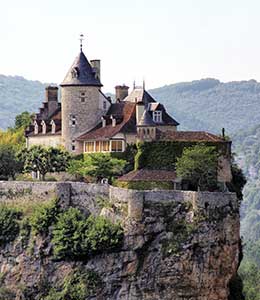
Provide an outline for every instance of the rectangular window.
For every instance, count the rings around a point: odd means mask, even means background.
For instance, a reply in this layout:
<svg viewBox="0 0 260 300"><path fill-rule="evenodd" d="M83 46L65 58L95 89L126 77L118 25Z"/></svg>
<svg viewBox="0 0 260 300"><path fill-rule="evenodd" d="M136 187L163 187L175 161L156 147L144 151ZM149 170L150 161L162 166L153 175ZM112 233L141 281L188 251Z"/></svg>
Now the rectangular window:
<svg viewBox="0 0 260 300"><path fill-rule="evenodd" d="M101 142L100 141L96 141L96 152L101 152Z"/></svg>
<svg viewBox="0 0 260 300"><path fill-rule="evenodd" d="M112 141L111 145L112 143L111 151L114 152L123 152L123 141L121 140L112 140Z"/></svg>
<svg viewBox="0 0 260 300"><path fill-rule="evenodd" d="M102 141L101 144L102 142L102 146L101 151L106 152L110 151L109 150L109 141Z"/></svg>
<svg viewBox="0 0 260 300"><path fill-rule="evenodd" d="M107 109L107 105L106 101L103 101L103 109L106 110Z"/></svg>
<svg viewBox="0 0 260 300"><path fill-rule="evenodd" d="M94 142L86 142L85 145L85 152L94 152Z"/></svg>
<svg viewBox="0 0 260 300"><path fill-rule="evenodd" d="M160 111L154 111L153 114L153 121L156 122L160 122L158 123L162 122L162 112Z"/></svg>

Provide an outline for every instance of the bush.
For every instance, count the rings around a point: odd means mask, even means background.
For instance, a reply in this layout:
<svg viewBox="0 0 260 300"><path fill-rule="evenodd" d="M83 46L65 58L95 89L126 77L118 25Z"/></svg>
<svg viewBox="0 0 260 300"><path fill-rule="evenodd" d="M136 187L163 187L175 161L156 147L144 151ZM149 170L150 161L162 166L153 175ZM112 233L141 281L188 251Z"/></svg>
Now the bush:
<svg viewBox="0 0 260 300"><path fill-rule="evenodd" d="M49 228L56 220L56 218L59 212L59 209L57 200L51 200L53 201L47 203L43 203L42 205L36 207L34 211L30 217L30 224L33 230L36 234L43 234L47 235L48 233Z"/></svg>
<svg viewBox="0 0 260 300"><path fill-rule="evenodd" d="M120 246L123 238L123 232L119 224L114 224L108 220L102 217L95 217L91 216L87 218L76 208L70 208L65 212L60 214L57 222L54 226L52 242L54 246L54 256L58 259L74 258L79 259L83 259L91 255L113 249Z"/></svg>
<svg viewBox="0 0 260 300"><path fill-rule="evenodd" d="M43 299L46 300L85 300L87 297L96 295L98 291L102 286L102 282L98 274L91 270L86 271L82 270L78 270L80 271L73 272L66 277L63 283L59 286L50 290L48 296Z"/></svg>
<svg viewBox="0 0 260 300"><path fill-rule="evenodd" d="M16 209L7 207L7 206L2 205L0 208L0 246L4 245L9 242L13 241L17 236L19 232L19 225L18 220L19 220L21 216L21 212Z"/></svg>

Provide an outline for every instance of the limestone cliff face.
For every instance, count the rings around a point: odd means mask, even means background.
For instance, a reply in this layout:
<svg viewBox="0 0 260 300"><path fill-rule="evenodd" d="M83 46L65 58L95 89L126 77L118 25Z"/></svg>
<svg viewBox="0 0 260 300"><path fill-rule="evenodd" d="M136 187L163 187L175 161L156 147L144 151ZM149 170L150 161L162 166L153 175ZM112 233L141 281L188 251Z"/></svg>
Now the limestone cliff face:
<svg viewBox="0 0 260 300"><path fill-rule="evenodd" d="M1 249L0 260L0 269L2 276L2 285L12 290L15 295L13 299L41 299L41 294L47 286L53 286L74 269L78 268L95 271L100 277L103 283L86 299L109 300L155 300L159 299L170 300L228 300L229 294L229 283L236 274L239 263L240 244L239 229L239 203L234 194L228 193L204 193L173 191L132 191L111 187L71 183L50 185L50 190L55 189L63 206L73 205L97 215L104 215L113 220L121 220L125 232L124 243L121 249L113 253L97 255L84 262L68 261L54 261L52 255L52 247L49 238L37 237L32 245L29 240L30 248L18 239ZM21 195L21 191L26 184L15 187L18 197L13 193L11 198L3 192L11 188L0 183L1 201L16 201ZM31 187L30 199L35 191L42 189L40 185ZM103 204L98 201L100 196L103 200Z"/></svg>

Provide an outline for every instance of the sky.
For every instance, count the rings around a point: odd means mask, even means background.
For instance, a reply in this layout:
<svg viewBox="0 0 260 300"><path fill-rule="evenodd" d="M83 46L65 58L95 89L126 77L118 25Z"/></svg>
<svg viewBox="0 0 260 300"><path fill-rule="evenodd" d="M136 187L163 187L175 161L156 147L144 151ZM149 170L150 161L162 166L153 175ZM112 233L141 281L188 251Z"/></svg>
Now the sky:
<svg viewBox="0 0 260 300"><path fill-rule="evenodd" d="M255 79L260 81L260 0L118 0L1 0L0 19L0 74L9 75L19 75L31 80L59 83L63 80L71 64L79 52L79 34L84 34L85 38L83 46L83 50L89 60L94 59L101 59L101 78L104 92L113 92L115 85L122 84L132 87L134 79L139 86L144 79L147 88L154 88L169 84L206 78L217 78L224 82L229 81Z"/></svg>

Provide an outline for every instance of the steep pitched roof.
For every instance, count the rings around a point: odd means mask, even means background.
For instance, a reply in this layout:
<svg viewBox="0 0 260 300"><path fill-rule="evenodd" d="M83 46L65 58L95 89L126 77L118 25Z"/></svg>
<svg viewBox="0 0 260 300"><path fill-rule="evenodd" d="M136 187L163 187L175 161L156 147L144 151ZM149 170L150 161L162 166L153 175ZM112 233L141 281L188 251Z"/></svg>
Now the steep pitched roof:
<svg viewBox="0 0 260 300"><path fill-rule="evenodd" d="M159 140L170 141L191 142L220 142L225 143L226 141L222 138L216 135L203 131L168 131L164 132L159 130L157 130L157 136Z"/></svg>
<svg viewBox="0 0 260 300"><path fill-rule="evenodd" d="M107 139L112 137L116 134L121 132L126 133L136 133L135 104L136 103L132 103L123 101L121 102L112 104L105 117L109 122L111 114L116 120L120 122L113 127L111 121L104 127L102 127L102 123L99 123L96 127L82 135L76 139L82 141L86 140L103 139Z"/></svg>
<svg viewBox="0 0 260 300"><path fill-rule="evenodd" d="M86 57L82 50L74 61L65 78L61 84L61 86L102 86L102 85L100 81L95 75L95 73L92 67Z"/></svg>
<svg viewBox="0 0 260 300"><path fill-rule="evenodd" d="M156 126L156 125L151 116L147 110L145 110L138 124L138 126Z"/></svg>
<svg viewBox="0 0 260 300"><path fill-rule="evenodd" d="M153 98L147 91L142 88L135 88L123 101L138 103L138 102L142 102L146 105L144 106L148 106L149 103L156 102Z"/></svg>
<svg viewBox="0 0 260 300"><path fill-rule="evenodd" d="M118 178L118 181L174 181L176 178L176 174L174 171L160 170L154 170L142 169L140 170L132 171Z"/></svg>

